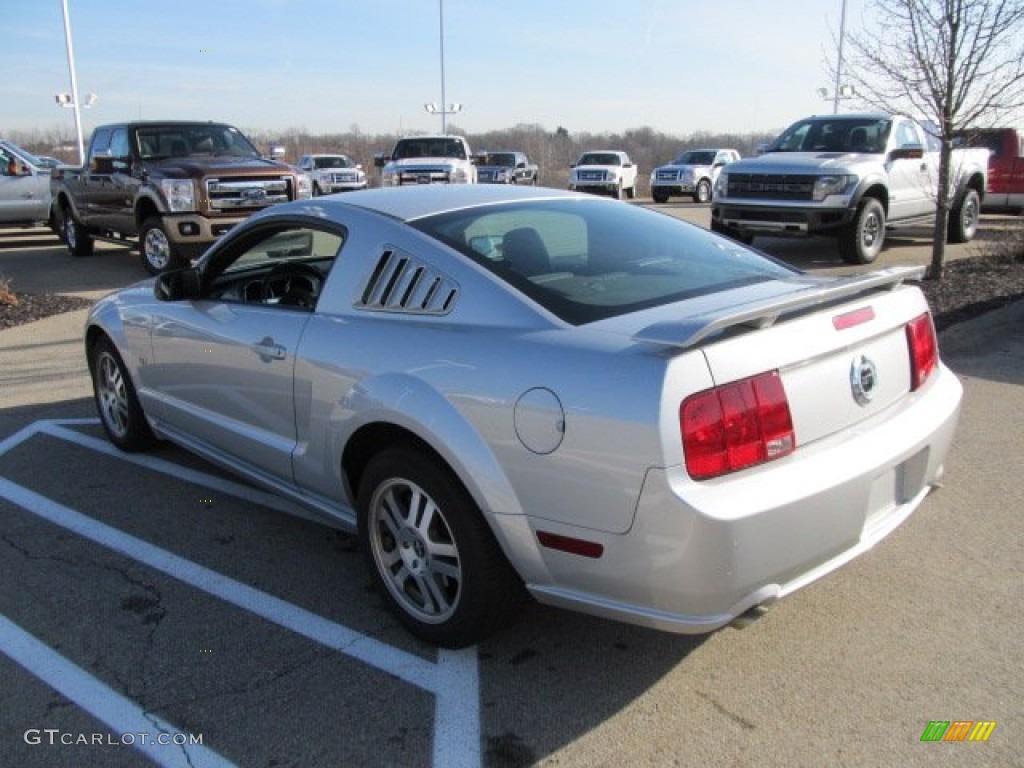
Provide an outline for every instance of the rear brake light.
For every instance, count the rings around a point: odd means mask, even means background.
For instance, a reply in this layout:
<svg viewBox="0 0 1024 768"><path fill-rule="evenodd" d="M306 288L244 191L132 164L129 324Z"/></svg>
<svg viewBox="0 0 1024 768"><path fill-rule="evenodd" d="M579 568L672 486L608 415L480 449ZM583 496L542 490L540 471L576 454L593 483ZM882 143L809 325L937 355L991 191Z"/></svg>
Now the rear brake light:
<svg viewBox="0 0 1024 768"><path fill-rule="evenodd" d="M775 459L790 453L795 449L795 436L787 398L778 372L774 371L695 394L680 405L680 424L687 472L695 479L706 479Z"/></svg>
<svg viewBox="0 0 1024 768"><path fill-rule="evenodd" d="M923 385L937 365L938 360L937 343L934 327L930 313L925 313L912 320L906 327L906 331L911 365L911 391L917 390Z"/></svg>

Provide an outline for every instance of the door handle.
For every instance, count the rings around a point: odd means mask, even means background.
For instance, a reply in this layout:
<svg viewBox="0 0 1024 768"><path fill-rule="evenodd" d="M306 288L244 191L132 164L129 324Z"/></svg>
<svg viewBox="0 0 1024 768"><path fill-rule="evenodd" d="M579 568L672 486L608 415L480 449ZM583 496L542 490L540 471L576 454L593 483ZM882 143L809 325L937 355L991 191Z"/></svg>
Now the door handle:
<svg viewBox="0 0 1024 768"><path fill-rule="evenodd" d="M272 360L283 360L286 356L286 347L275 343L271 337L267 336L258 342L254 343L251 348L260 358L264 362L269 362Z"/></svg>

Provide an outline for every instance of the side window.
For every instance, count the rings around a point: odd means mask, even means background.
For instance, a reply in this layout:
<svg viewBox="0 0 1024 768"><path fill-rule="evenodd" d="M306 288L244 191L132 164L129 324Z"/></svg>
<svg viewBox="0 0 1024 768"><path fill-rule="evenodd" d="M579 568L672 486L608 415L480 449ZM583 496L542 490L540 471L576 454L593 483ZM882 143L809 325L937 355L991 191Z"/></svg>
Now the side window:
<svg viewBox="0 0 1024 768"><path fill-rule="evenodd" d="M896 139L898 147L915 146L921 146L921 142L917 133L909 122L901 121L897 127Z"/></svg>
<svg viewBox="0 0 1024 768"><path fill-rule="evenodd" d="M90 160L100 156L104 157L109 156L111 132L111 129L97 129L90 144Z"/></svg>
<svg viewBox="0 0 1024 768"><path fill-rule="evenodd" d="M210 284L209 298L255 304L312 310L319 298L321 290L345 241L345 233L296 224L272 226L256 231L232 250L221 254L211 266L211 273L216 275Z"/></svg>
<svg viewBox="0 0 1024 768"><path fill-rule="evenodd" d="M114 159L123 163L129 162L131 153L127 131L125 128L118 128L113 133L110 144L110 156Z"/></svg>

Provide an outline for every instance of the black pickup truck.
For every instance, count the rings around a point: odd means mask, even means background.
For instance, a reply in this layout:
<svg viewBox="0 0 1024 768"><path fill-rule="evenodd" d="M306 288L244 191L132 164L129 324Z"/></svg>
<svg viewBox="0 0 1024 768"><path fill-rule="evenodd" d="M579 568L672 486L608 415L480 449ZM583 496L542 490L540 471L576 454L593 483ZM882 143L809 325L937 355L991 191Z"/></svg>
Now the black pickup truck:
<svg viewBox="0 0 1024 768"><path fill-rule="evenodd" d="M123 242L137 240L145 268L154 275L184 265L234 225L252 213L273 204L312 196L309 177L285 164L263 157L238 129L218 122L155 121L108 124L94 129L84 168L65 167L53 170L51 184L54 213L69 251L77 257L91 254L95 239Z"/></svg>
<svg viewBox="0 0 1024 768"><path fill-rule="evenodd" d="M478 165L478 183L518 184L525 185L537 185L539 180L539 170L537 165L530 163L525 153L513 151L502 151L498 152L486 152L479 156Z"/></svg>

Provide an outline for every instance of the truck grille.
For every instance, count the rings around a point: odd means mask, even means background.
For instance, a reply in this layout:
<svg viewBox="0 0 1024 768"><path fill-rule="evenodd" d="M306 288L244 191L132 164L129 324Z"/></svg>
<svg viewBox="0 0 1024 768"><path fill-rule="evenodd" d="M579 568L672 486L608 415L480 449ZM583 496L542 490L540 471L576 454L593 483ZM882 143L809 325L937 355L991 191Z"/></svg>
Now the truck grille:
<svg viewBox="0 0 1024 768"><path fill-rule="evenodd" d="M668 169L666 170L658 170L656 173L656 181L677 181L679 177L679 171L672 169Z"/></svg>
<svg viewBox="0 0 1024 768"><path fill-rule="evenodd" d="M401 172L398 176L398 181L399 185L431 184L440 183L450 183L450 174L445 170L424 168L424 169L409 170Z"/></svg>
<svg viewBox="0 0 1024 768"><path fill-rule="evenodd" d="M330 182L335 184L342 183L353 183L357 181L357 176L355 172L342 172L338 173L334 173L330 175Z"/></svg>
<svg viewBox="0 0 1024 768"><path fill-rule="evenodd" d="M579 182L594 181L605 181L605 171L601 170L582 170L577 173L577 178Z"/></svg>
<svg viewBox="0 0 1024 768"><path fill-rule="evenodd" d="M811 200L816 177L807 175L748 174L742 173L730 173L728 179L728 198L749 198L783 200Z"/></svg>
<svg viewBox="0 0 1024 768"><path fill-rule="evenodd" d="M258 210L280 202L285 202L293 198L291 187L291 180L287 177L268 177L244 178L208 179L205 182L210 209L214 211Z"/></svg>

